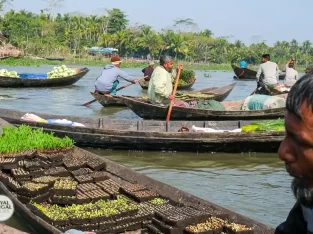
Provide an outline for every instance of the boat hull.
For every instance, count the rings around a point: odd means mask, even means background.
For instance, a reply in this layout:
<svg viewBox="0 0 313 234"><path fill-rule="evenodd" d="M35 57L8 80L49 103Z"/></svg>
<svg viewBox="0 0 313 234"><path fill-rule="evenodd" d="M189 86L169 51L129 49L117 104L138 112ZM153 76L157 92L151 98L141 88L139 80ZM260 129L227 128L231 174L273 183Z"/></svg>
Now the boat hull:
<svg viewBox="0 0 313 234"><path fill-rule="evenodd" d="M256 76L257 72L246 68L239 68L239 67L232 64L232 66L233 70L236 75L234 78L234 79L241 80L256 80ZM279 80L284 80L285 76L285 73L280 73L279 76Z"/></svg>
<svg viewBox="0 0 313 234"><path fill-rule="evenodd" d="M67 86L72 85L75 83L88 73L89 69L87 68L83 68L81 69L77 69L77 73L71 76L62 78L46 79L32 79L16 78L4 77L0 77L0 87L12 88L16 88L37 87L50 87Z"/></svg>
<svg viewBox="0 0 313 234"><path fill-rule="evenodd" d="M230 130L240 128L245 125L249 124L254 121L158 121L136 120L114 120L99 118L95 119L70 116L62 116L50 115L39 113L34 114L46 119L50 118L66 119L84 124L87 127L76 127L53 124L26 122L20 119L25 113L23 112L0 109L0 117L17 126L22 124L26 124L34 128L42 128L47 132L54 132L56 136L63 137L67 136L71 138L75 141L77 146L96 147L111 149L161 150L169 150L195 152L277 152L279 146L285 135L285 132L270 132L266 133L254 132L248 133L240 132L212 133L178 132L183 126L191 130L192 126L217 129Z"/></svg>
<svg viewBox="0 0 313 234"><path fill-rule="evenodd" d="M199 92L210 95L213 95L212 99L220 102L226 99L233 89L235 87L236 83L234 83L229 85L218 88L209 88L196 91L193 92ZM126 106L124 99L121 98L121 96L113 96L111 97L91 92L91 94L101 105L105 107L108 106ZM142 98L140 97L129 97L139 100Z"/></svg>
<svg viewBox="0 0 313 234"><path fill-rule="evenodd" d="M254 228L254 234L265 234L274 233L274 229L244 216L224 208L208 201L190 194L179 189L153 179L105 158L75 147L74 150L74 154L79 155L84 155L85 160L105 162L106 170L109 174L110 178L122 185L131 182L129 183L139 184L144 186L151 191L156 192L162 197L169 199L178 204L183 204L189 206L196 205L212 207L215 211L224 213L229 221L246 225ZM0 181L0 192L12 199L15 206L15 211L25 219L34 229L40 233L50 234L58 234L62 232L53 226L37 216L28 209L27 205L21 203L13 193Z"/></svg>

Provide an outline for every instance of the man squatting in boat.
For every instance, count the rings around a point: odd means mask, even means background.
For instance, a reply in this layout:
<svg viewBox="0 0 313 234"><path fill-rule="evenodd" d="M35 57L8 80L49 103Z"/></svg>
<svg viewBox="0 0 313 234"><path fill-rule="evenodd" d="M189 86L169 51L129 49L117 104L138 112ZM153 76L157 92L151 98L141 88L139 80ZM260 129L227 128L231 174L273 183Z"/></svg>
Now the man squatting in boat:
<svg viewBox="0 0 313 234"><path fill-rule="evenodd" d="M150 102L154 104L161 105L169 105L171 100L174 100L174 106L179 106L188 107L190 106L186 103L180 100L175 99L175 98L172 94L173 90L172 77L171 73L173 68L174 61L172 57L167 55L162 55L160 58L160 65L155 68L151 76L148 89L148 97ZM179 65L179 69L183 69L183 65Z"/></svg>
<svg viewBox="0 0 313 234"><path fill-rule="evenodd" d="M270 87L275 87L278 83L278 75L279 69L277 64L273 62L270 61L270 56L269 54L265 54L263 55L262 56L262 63L259 67L256 75L257 85L257 91L256 93L262 94L266 94L265 90L264 85L266 85Z"/></svg>
<svg viewBox="0 0 313 234"><path fill-rule="evenodd" d="M139 81L138 80L131 76L127 74L127 73L120 69L121 60L119 56L115 56L111 57L111 64L105 65L103 70L100 76L96 79L95 84L95 92L98 93L103 94L107 96L116 95L117 89L118 83L119 85L119 80L117 79L121 78L125 80L133 83L137 83Z"/></svg>
<svg viewBox="0 0 313 234"><path fill-rule="evenodd" d="M286 107L287 111L285 117L285 123L286 135L280 146L278 153L281 160L285 162L286 171L288 172L293 179L291 187L294 195L296 199L296 203L290 212L286 221L276 228L275 234L313 234L313 133L313 71L305 75L292 86L286 101Z"/></svg>

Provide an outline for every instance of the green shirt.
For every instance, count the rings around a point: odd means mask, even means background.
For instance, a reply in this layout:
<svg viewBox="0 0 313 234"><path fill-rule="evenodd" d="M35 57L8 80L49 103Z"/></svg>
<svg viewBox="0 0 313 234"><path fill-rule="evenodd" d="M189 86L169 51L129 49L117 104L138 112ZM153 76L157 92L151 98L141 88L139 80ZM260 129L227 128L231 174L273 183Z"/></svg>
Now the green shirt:
<svg viewBox="0 0 313 234"><path fill-rule="evenodd" d="M171 74L167 71L161 66L157 66L159 67L155 68L151 76L151 78L149 82L148 93L148 97L150 101L154 104L158 104L169 105L170 102L168 98L172 93L173 89L172 80Z"/></svg>

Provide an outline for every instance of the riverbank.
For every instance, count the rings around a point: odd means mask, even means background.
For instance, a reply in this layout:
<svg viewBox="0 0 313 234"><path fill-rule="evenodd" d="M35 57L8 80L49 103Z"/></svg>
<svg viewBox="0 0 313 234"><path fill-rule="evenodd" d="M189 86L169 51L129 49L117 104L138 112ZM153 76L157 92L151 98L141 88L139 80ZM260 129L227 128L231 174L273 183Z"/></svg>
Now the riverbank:
<svg viewBox="0 0 313 234"><path fill-rule="evenodd" d="M75 58L66 59L63 61L57 61L42 59L18 58L10 58L1 60L1 65L12 66L33 66L38 67L42 65L63 65L61 64L70 65L93 66L103 66L111 62L106 58L88 57L86 58L79 58L73 59ZM197 63L192 63L184 61L179 61L175 63L182 63L186 69L199 70L219 70L228 71L232 70L230 64L219 64ZM123 60L122 68L143 68L147 66L148 62L144 60L124 59Z"/></svg>

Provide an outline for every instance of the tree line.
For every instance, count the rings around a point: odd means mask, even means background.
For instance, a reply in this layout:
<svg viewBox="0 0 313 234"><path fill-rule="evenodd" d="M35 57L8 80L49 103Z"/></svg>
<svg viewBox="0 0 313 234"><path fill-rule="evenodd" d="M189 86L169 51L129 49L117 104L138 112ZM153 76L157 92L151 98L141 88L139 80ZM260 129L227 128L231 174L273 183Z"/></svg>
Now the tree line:
<svg viewBox="0 0 313 234"><path fill-rule="evenodd" d="M129 26L127 15L118 8L106 10L106 14L102 15L95 15L83 16L85 15L59 14L55 15L43 10L39 13L28 12L24 10L20 11L16 11L12 10L3 15L0 19L0 30L8 39L11 44L23 50L25 55L30 55L47 56L56 54L66 56L86 56L89 48L96 46L109 47L113 47L119 49L119 55L125 57L145 57L149 54L156 59L163 53L167 53L178 59L193 62L215 63L220 64L234 62L239 62L242 58L251 64L255 64L259 63L261 54L270 53L273 60L279 63L285 63L291 56L295 57L298 65L308 66L313 63L313 51L312 42L308 40L301 43L296 40L289 41L278 41L271 47L264 42L254 43L248 46L239 40L231 42L225 37L215 37L212 31L208 29L200 31L195 29L197 26L192 19L184 19L176 20L171 29L164 29L158 32L148 25L141 25Z"/></svg>

